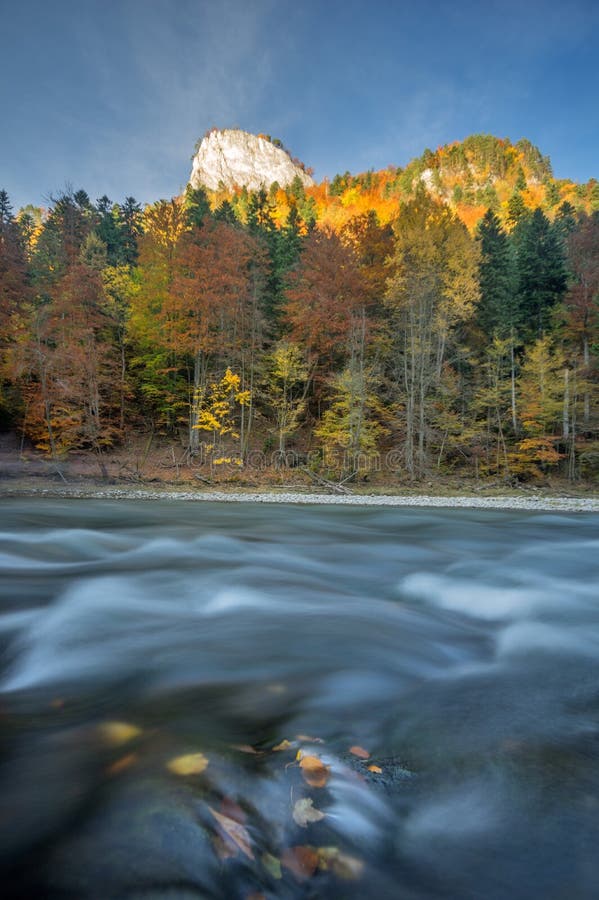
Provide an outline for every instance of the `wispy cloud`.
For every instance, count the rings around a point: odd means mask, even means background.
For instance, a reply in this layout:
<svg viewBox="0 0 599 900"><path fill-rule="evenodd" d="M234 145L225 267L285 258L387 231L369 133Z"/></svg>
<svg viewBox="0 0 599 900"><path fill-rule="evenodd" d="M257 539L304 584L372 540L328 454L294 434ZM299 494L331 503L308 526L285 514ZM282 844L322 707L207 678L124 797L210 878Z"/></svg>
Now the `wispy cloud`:
<svg viewBox="0 0 599 900"><path fill-rule="evenodd" d="M144 202L171 195L185 185L194 143L210 126L237 125L251 131L266 131L284 140L320 176L404 163L424 149L480 131L513 137L528 136L556 159L564 176L587 177L596 173L597 119L593 115L597 94L596 38L599 32L598 0L446 0L326 0L90 0L1 0L3 40L0 62L0 104L3 110L3 135L0 145L0 181L19 202L38 201L68 181L96 196L105 192L115 200L130 192Z"/></svg>
<svg viewBox="0 0 599 900"><path fill-rule="evenodd" d="M107 159L114 165L125 166L132 181L146 185L147 192L173 192L183 186L188 174L188 161L196 139L211 125L242 125L250 118L261 101L271 76L271 56L262 39L274 6L273 0L259 0L248 5L237 0L227 0L218 4L201 0L185 0L176 4L159 0L150 4L136 0L124 0L126 28L120 37L128 57L115 67L114 53L107 55L103 34L83 35L97 75L102 98L108 112L100 143L94 149L88 164L91 175L106 175ZM123 128L122 146L114 146L118 131L114 126L120 122ZM128 79L128 103L124 107L122 78Z"/></svg>

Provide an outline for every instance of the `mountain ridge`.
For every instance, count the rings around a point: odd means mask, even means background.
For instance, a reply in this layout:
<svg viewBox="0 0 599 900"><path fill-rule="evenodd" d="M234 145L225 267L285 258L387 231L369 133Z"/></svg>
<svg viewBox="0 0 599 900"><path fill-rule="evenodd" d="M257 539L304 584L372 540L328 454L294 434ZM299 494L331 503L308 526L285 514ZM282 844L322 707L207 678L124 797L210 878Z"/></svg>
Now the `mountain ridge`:
<svg viewBox="0 0 599 900"><path fill-rule="evenodd" d="M431 150L427 148L403 167L391 165L384 169L353 174L348 172L317 182L305 177L304 168L294 160L290 161L299 167L299 182L295 172L286 179L262 177L251 184L221 178L203 186L211 192L215 206L229 197L243 220L245 199L238 192L268 189L275 220L284 222L291 206L296 205L305 220L312 219L335 229L341 228L353 216L374 210L381 222L386 223L397 217L398 205L413 197L419 185L453 210L469 228L473 229L489 207L505 222L509 222L514 203L530 209L540 206L551 218L565 201L577 210L589 213L599 208L599 184L595 178L581 185L570 179L555 179L550 159L526 137L516 141L487 134L474 134ZM253 142L260 140L271 141L267 136L252 136L238 129L228 131L247 136ZM191 180L192 187L202 183L200 179ZM217 136L228 132L215 130ZM279 152L287 152L267 143Z"/></svg>

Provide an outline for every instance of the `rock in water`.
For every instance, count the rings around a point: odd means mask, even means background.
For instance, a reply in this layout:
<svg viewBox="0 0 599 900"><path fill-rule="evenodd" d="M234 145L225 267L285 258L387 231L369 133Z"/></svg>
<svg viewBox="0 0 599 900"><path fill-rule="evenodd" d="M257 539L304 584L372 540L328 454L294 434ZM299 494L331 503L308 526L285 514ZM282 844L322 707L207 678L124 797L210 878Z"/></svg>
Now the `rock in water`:
<svg viewBox="0 0 599 900"><path fill-rule="evenodd" d="M304 187L312 186L314 181L301 166L293 162L287 151L276 145L264 137L256 136L238 129L213 129L203 138L193 161L190 183L193 188L203 186L214 191L223 186L227 189L245 186L248 190L255 191L277 182L282 187L291 184L295 178L299 178Z"/></svg>

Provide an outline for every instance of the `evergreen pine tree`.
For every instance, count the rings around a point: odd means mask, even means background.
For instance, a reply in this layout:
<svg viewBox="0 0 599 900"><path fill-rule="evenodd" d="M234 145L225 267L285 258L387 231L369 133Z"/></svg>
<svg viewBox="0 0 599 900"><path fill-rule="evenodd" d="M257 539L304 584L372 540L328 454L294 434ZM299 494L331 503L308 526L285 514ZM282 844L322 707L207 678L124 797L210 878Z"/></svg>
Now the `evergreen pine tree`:
<svg viewBox="0 0 599 900"><path fill-rule="evenodd" d="M515 190L508 202L508 213L507 220L513 228L521 221L525 219L529 216L529 211L519 190Z"/></svg>
<svg viewBox="0 0 599 900"><path fill-rule="evenodd" d="M517 179L515 183L515 191L521 191L526 190L527 184L525 174L521 166L518 171Z"/></svg>
<svg viewBox="0 0 599 900"><path fill-rule="evenodd" d="M560 194L559 189L555 181L548 181L545 186L546 191L545 194L545 202L547 207L551 208L556 207L560 200Z"/></svg>
<svg viewBox="0 0 599 900"><path fill-rule="evenodd" d="M215 221L234 226L238 226L239 222L235 214L233 207L229 201L225 199L215 211L213 215Z"/></svg>
<svg viewBox="0 0 599 900"><path fill-rule="evenodd" d="M27 279L26 270L25 243L19 224L14 216L8 193L4 190L0 190L0 331L2 322L6 322L11 314L24 299L25 287Z"/></svg>
<svg viewBox="0 0 599 900"><path fill-rule="evenodd" d="M489 208L479 225L478 232L481 253L479 267L480 289L481 295L477 310L478 323L488 337L495 335L504 339L518 328L517 291L514 260L508 237L495 213Z"/></svg>
<svg viewBox="0 0 599 900"><path fill-rule="evenodd" d="M189 184L186 190L184 203L186 224L191 228L201 228L206 220L211 214L210 206L206 192L202 187L193 188Z"/></svg>
<svg viewBox="0 0 599 900"><path fill-rule="evenodd" d="M119 222L119 209L117 205L113 205L108 196L104 195L96 201L96 208L99 219L95 232L106 248L107 264L113 266L118 265L121 260L123 249L123 234Z"/></svg>
<svg viewBox="0 0 599 900"><path fill-rule="evenodd" d="M133 266L136 265L138 257L138 240L143 231L142 222L142 210L140 204L132 197L127 197L124 202L119 208L119 217L122 237L121 264Z"/></svg>
<svg viewBox="0 0 599 900"><path fill-rule="evenodd" d="M532 215L520 221L514 232L517 252L518 287L520 311L523 320L526 324L527 336L528 340L542 336L549 323L550 310L564 295L567 284L564 248L560 234L551 224L541 209L537 207Z"/></svg>
<svg viewBox="0 0 599 900"><path fill-rule="evenodd" d="M573 205L567 201L563 201L560 205L557 211L553 225L555 230L565 245L569 237L577 228L578 222L576 211Z"/></svg>

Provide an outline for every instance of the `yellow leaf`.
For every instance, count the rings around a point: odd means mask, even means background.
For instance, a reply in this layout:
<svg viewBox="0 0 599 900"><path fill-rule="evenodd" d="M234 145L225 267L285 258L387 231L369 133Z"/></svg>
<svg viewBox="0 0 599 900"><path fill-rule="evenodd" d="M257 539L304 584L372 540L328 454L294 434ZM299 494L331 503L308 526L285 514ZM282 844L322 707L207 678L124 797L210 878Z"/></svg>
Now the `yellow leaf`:
<svg viewBox="0 0 599 900"><path fill-rule="evenodd" d="M319 810L313 807L313 802L311 798L302 798L295 803L292 815L295 822L301 827L306 827L310 823L322 820L326 814Z"/></svg>
<svg viewBox="0 0 599 900"><path fill-rule="evenodd" d="M318 867L322 870L331 870L336 876L345 880L354 880L360 877L364 869L364 864L362 860L339 851L338 847L321 847L317 849Z"/></svg>
<svg viewBox="0 0 599 900"><path fill-rule="evenodd" d="M185 776L200 774L208 767L209 759L201 753L197 753L184 755L174 758L167 763L167 768L176 775Z"/></svg>
<svg viewBox="0 0 599 900"><path fill-rule="evenodd" d="M283 751L293 748L293 743L286 739L284 740L272 748L274 752Z"/></svg>
<svg viewBox="0 0 599 900"><path fill-rule="evenodd" d="M141 729L129 723L114 721L110 721L101 724L99 727L100 734L105 743L115 747L126 743L132 740L141 734Z"/></svg>

